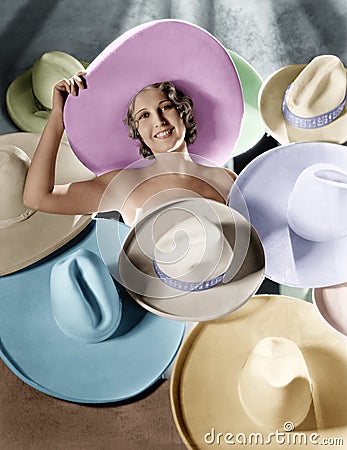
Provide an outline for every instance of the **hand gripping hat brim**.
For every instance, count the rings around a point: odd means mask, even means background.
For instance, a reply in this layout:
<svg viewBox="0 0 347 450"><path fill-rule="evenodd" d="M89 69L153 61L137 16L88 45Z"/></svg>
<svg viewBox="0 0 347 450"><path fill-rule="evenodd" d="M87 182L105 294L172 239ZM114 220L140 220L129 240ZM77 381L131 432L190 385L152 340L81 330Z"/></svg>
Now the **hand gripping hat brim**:
<svg viewBox="0 0 347 450"><path fill-rule="evenodd" d="M272 280L284 285L295 287L319 287L342 283L347 279L347 236L325 242L315 242L307 240L294 233L288 224L287 219L288 200L298 176L308 167L317 164L333 164L337 166L343 171L347 172L347 153L345 147L337 144L320 142L314 143L307 142L293 144L276 148L261 155L251 162L241 173L231 190L229 201L229 205L244 214L243 203L240 207L240 198L247 206L247 213L263 244L266 258L265 275ZM322 208L322 217L329 213L327 206ZM345 211L345 203L341 202L341 211Z"/></svg>
<svg viewBox="0 0 347 450"><path fill-rule="evenodd" d="M44 261L25 270L1 279L0 302L0 355L9 368L21 379L34 388L51 396L74 402L85 403L103 403L128 399L142 392L158 380L174 358L182 339L184 331L184 324L164 319L142 310L126 293L121 295L123 313L121 322L114 335L100 343L87 344L72 339L62 332L54 320L51 306L50 282L51 270L55 263L79 249L83 248L99 255L98 239L110 247L114 234L122 241L128 232L128 227L116 221L98 219L105 222L102 233L96 234L96 226L92 223L74 245L56 253ZM117 258L117 240L112 250Z"/></svg>
<svg viewBox="0 0 347 450"><path fill-rule="evenodd" d="M316 313L313 305L298 299L281 296L255 296L242 308L222 319L196 325L182 345L177 357L171 381L171 402L173 414L178 431L187 448L192 449L204 449L211 448L212 438L216 447L219 438L220 446L234 443L233 448L245 448L250 449L255 447L255 433L262 433L263 445L268 448L277 450L280 446L275 437L269 438L269 434L276 430L258 425L252 421L241 405L238 392L239 376L249 355L260 341L268 337L280 337L288 339L295 343L303 355L313 386L313 405L303 422L288 434L282 429L277 431L284 433L282 444L291 437L293 442L295 432L305 434L307 443L296 441L296 448L316 448L314 441L310 441L312 433L319 433L316 442L322 442L324 437L346 438L347 424L347 364L346 357L347 345L346 341L327 328ZM250 436L253 432L252 443Z"/></svg>
<svg viewBox="0 0 347 450"><path fill-rule="evenodd" d="M27 219L0 230L0 276L8 274L24 268L38 261L59 248L75 236L92 221L92 215L57 215L44 213L37 211ZM62 184L90 179L95 176L92 172L82 165L66 143L61 142L57 160L56 177L57 184ZM14 145L22 150L32 159L36 147L40 138L39 134L19 132L0 136L0 145Z"/></svg>
<svg viewBox="0 0 347 450"><path fill-rule="evenodd" d="M33 69L30 68L18 76L9 86L6 93L6 102L7 110L11 118L20 130L36 133L42 133L48 119L51 110L41 104L34 94L33 89L32 77ZM88 66L87 62L80 63L71 56L62 52L50 52L52 60L56 59L57 76L57 80L72 76L78 71ZM48 78L46 85L46 95L52 95L54 83ZM62 71L59 70L59 66L65 65Z"/></svg>
<svg viewBox="0 0 347 450"><path fill-rule="evenodd" d="M192 98L194 105L194 116L197 122L198 137L189 149L191 153L201 156L215 164L222 165L230 158L239 135L243 113L243 104L242 91L238 75L230 56L220 43L210 34L197 26L177 20L160 20L147 23L129 30L109 45L90 65L86 77L87 89L83 90L76 98L69 97L65 105L64 118L68 138L72 148L80 160L89 168L97 174L125 167L139 159L138 143L128 137L128 127L122 122L126 115L128 106L134 95L147 85L163 81L172 81L176 87Z"/></svg>

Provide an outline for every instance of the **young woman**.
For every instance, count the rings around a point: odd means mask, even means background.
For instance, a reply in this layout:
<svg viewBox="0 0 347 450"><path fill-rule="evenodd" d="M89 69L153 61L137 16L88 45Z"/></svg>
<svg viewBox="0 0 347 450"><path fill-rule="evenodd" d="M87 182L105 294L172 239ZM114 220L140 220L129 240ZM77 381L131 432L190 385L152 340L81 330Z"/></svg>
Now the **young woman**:
<svg viewBox="0 0 347 450"><path fill-rule="evenodd" d="M69 80L63 80L56 84L53 91L53 108L28 171L23 198L27 207L51 213L72 214L83 214L114 210L119 211L125 223L133 224L139 212L157 206L175 198L200 196L226 204L228 195L236 176L234 172L225 168L207 166L194 161L189 154L188 147L195 140L197 133L192 100L176 89L172 82L158 83L144 87L130 102L125 122L129 128L129 137L140 140L140 151L143 156L153 158L153 162L143 168L128 168L109 172L88 181L72 183L68 185L55 185L54 178L57 153L64 129L63 118L64 103L68 95L77 96L80 89L85 89L84 72L79 72Z"/></svg>

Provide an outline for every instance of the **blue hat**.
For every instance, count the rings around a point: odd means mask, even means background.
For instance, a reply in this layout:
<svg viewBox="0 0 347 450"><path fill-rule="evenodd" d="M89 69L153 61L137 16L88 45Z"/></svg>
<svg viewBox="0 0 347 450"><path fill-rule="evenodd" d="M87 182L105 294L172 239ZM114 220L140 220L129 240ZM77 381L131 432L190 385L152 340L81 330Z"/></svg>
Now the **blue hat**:
<svg viewBox="0 0 347 450"><path fill-rule="evenodd" d="M0 356L12 371L27 384L49 395L70 401L84 403L103 403L127 399L141 392L158 380L172 361L180 345L185 329L184 324L156 316L139 307L122 287L114 282L101 259L96 234L96 227L94 222L77 242L25 270L0 278ZM119 245L111 240L115 233L123 241L129 229L126 225L112 220L98 219L104 223L98 237L108 242L114 253L114 261L118 259Z"/></svg>

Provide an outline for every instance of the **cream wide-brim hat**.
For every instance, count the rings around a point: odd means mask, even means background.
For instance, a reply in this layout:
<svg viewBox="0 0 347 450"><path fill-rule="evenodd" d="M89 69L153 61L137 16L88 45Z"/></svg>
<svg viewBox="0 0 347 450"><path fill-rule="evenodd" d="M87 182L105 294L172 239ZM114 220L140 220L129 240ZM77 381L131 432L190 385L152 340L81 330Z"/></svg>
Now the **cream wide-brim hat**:
<svg viewBox="0 0 347 450"><path fill-rule="evenodd" d="M265 428L254 423L247 414L241 404L238 391L239 376L244 365L252 351L261 340L268 337L284 337L294 342L302 353L313 385L313 405L303 422L296 428L289 431L306 434L308 445L295 444L295 448L317 448L318 445L310 444L310 434L319 433L318 443L326 437L347 439L347 342L325 326L316 312L312 304L294 298L272 295L274 296L255 296L243 307L222 319L196 325L182 345L177 357L171 380L171 400L172 410L177 429L187 449L197 449L212 448L211 444L206 443L204 437L214 429L216 438L217 432L224 433L217 448L231 448L224 440L225 433L232 433L235 444L233 448L253 449L255 445L237 445L236 436L242 433L248 437L252 433L262 433L265 441L273 429ZM267 448L277 450L280 446L273 437Z"/></svg>
<svg viewBox="0 0 347 450"><path fill-rule="evenodd" d="M262 244L255 230L245 218L236 211L218 202L202 198L188 198L169 202L150 211L142 217L130 231L123 245L118 262L119 274L113 274L140 305L154 314L180 321L205 321L224 316L243 305L257 290L264 278L265 262ZM199 221L204 214L213 222L221 226L224 236L228 241L233 253L232 259L223 281L205 290L183 291L167 285L159 277L156 273L153 264L153 258L156 238L181 222L184 213L192 215ZM219 259L221 255L211 255L211 259ZM206 278L198 281L204 282Z"/></svg>
<svg viewBox="0 0 347 450"><path fill-rule="evenodd" d="M303 129L294 127L287 122L284 117L282 111L282 103L286 89L290 85L308 64L292 64L284 67L276 71L264 80L263 84L259 92L259 107L261 116L270 134L282 144L286 144L294 142L304 142L321 141L341 144L347 142L347 103L340 116L328 125L320 128L312 129Z"/></svg>
<svg viewBox="0 0 347 450"><path fill-rule="evenodd" d="M6 275L24 268L38 261L54 252L79 234L92 221L92 215L70 215L50 214L37 211L27 219L0 230L0 276ZM81 164L66 143L61 143L57 159L56 174L56 183L61 184L92 179L95 175ZM2 135L0 137L0 144L13 145L21 149L32 159L36 147L40 138L39 134L21 132Z"/></svg>

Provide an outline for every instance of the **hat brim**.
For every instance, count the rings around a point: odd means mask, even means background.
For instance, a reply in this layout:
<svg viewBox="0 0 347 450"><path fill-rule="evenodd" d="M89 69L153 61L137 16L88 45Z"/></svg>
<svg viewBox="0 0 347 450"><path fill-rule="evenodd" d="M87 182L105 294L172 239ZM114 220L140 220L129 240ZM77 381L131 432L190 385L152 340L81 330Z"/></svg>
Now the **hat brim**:
<svg viewBox="0 0 347 450"><path fill-rule="evenodd" d="M310 288L298 288L279 284L279 294L282 295L297 298L312 303L312 294L313 290Z"/></svg>
<svg viewBox="0 0 347 450"><path fill-rule="evenodd" d="M32 67L18 76L9 86L6 93L6 105L9 116L19 129L24 131L41 134L47 122L50 112L50 110L44 107L35 99L32 88ZM81 61L81 63L85 68L88 67L89 63ZM65 133L64 134L65 141L67 139Z"/></svg>
<svg viewBox="0 0 347 450"><path fill-rule="evenodd" d="M40 260L62 246L84 229L92 220L92 215L57 215L44 213L37 211L25 221L19 222L9 227L0 229L0 276L6 275L26 267ZM61 143L57 160L56 175L57 184L63 184L75 181L80 181L93 178L95 175L81 164L66 143ZM0 144L14 145L22 149L31 159L40 138L39 134L21 132L0 135Z"/></svg>
<svg viewBox="0 0 347 450"><path fill-rule="evenodd" d="M259 107L261 116L270 134L282 144L286 144L294 142L307 142L320 141L344 144L347 140L347 103L340 116L328 125L320 128L312 129L302 129L291 126L284 118L282 111L282 103L286 89L306 66L306 64L296 64L284 67L270 75L264 82L259 93Z"/></svg>
<svg viewBox="0 0 347 450"><path fill-rule="evenodd" d="M313 289L313 302L319 314L326 324L332 328L332 329L347 338L347 283L342 283L338 285Z"/></svg>
<svg viewBox="0 0 347 450"><path fill-rule="evenodd" d="M306 433L308 443L310 434L318 430L320 440L325 436L346 436L347 426L347 411L346 407L347 389L347 362L346 358L347 342L324 326L312 304L288 297L276 296L255 296L242 308L223 319L207 323L197 324L182 345L176 360L171 381L171 400L172 410L177 429L185 445L190 449L204 449L212 446L204 441L205 435L215 428L215 439L218 432L222 433L221 444L226 433L233 433L234 448L239 448L235 437L242 432L248 437L252 433L262 433L265 441L272 430L263 428L253 422L245 412L239 400L238 385L240 372L248 356L261 339L273 336L283 337L292 340L302 352L311 378L317 391L315 409L311 409L305 420L293 431ZM267 442L267 448L278 449L278 443L274 439ZM250 444L249 440L243 443L242 448L254 448L254 441ZM302 446L298 448L307 448L307 444Z"/></svg>
<svg viewBox="0 0 347 450"><path fill-rule="evenodd" d="M318 142L316 143L300 143L279 147L269 151L257 157L242 171L231 190L229 201L229 205L244 214L243 210L239 206L240 197L246 203L250 221L258 233L264 247L266 258L265 275L272 280L284 285L295 287L319 287L343 283L347 278L347 237L328 242L313 242L303 239L291 230L287 222L287 216L288 199L297 178L302 171L313 164L324 163L334 164L347 172L347 155L346 148L340 145L329 143ZM323 209L322 214L326 213Z"/></svg>
<svg viewBox="0 0 347 450"><path fill-rule="evenodd" d="M238 75L232 60L224 48L211 34L199 27L186 22L168 19L150 22L131 29L113 42L90 64L86 77L87 87L76 97L70 96L67 100L64 111L64 120L69 141L72 148L83 163L97 174L124 168L139 159L138 142L129 138L127 126L123 123L129 103L136 93L149 84L164 81L170 81L194 101L194 116L197 123L197 140L189 146L191 153L202 157L214 164L222 165L228 161L239 136L243 114L243 102L242 91ZM162 55L166 55L164 64Z"/></svg>
<svg viewBox="0 0 347 450"><path fill-rule="evenodd" d="M16 124L19 129L30 132L37 133L41 133L45 126L49 116L49 111L44 109L40 110L35 100L31 86L32 69L29 69L17 77L9 86L6 95L6 100L7 110L12 121Z"/></svg>
<svg viewBox="0 0 347 450"><path fill-rule="evenodd" d="M225 236L234 252L233 258L229 271L235 275L229 280L206 290L185 292L172 288L161 281L156 274L153 265L153 260L140 247L142 240L148 239L148 231L161 215L167 212L169 207L194 211L194 202L198 202L198 198L171 202L158 208L142 217L131 230L124 243L119 259L119 275L121 282L136 301L146 309L161 316L180 321L206 321L221 317L242 306L254 293L263 281L265 261L262 245L255 231L242 215L215 201L203 199L218 219L224 230ZM201 204L196 203L197 211ZM175 226L172 221L168 226ZM175 220L180 220L178 214Z"/></svg>
<svg viewBox="0 0 347 450"><path fill-rule="evenodd" d="M83 403L102 403L128 399L141 392L158 380L174 358L183 337L185 325L158 317L143 310L122 290L121 295L123 316L119 327L109 339L96 344L86 344L72 340L63 333L54 321L50 300L50 273L53 265L63 257L81 248L90 250L99 255L95 225L91 224L89 233L72 246L43 262L16 274L3 278L0 296L0 353L1 357L11 370L26 383L44 393L66 400ZM107 222L103 228L104 238L113 233L115 227L118 231L123 239L128 232L128 226L115 221L98 219Z"/></svg>
<svg viewBox="0 0 347 450"><path fill-rule="evenodd" d="M237 71L240 81L243 93L244 109L244 114L240 134L232 155L234 157L246 151L255 145L265 133L265 127L259 112L258 100L258 96L262 83L262 79L254 67L238 54L232 51L227 49L227 51L232 59Z"/></svg>

